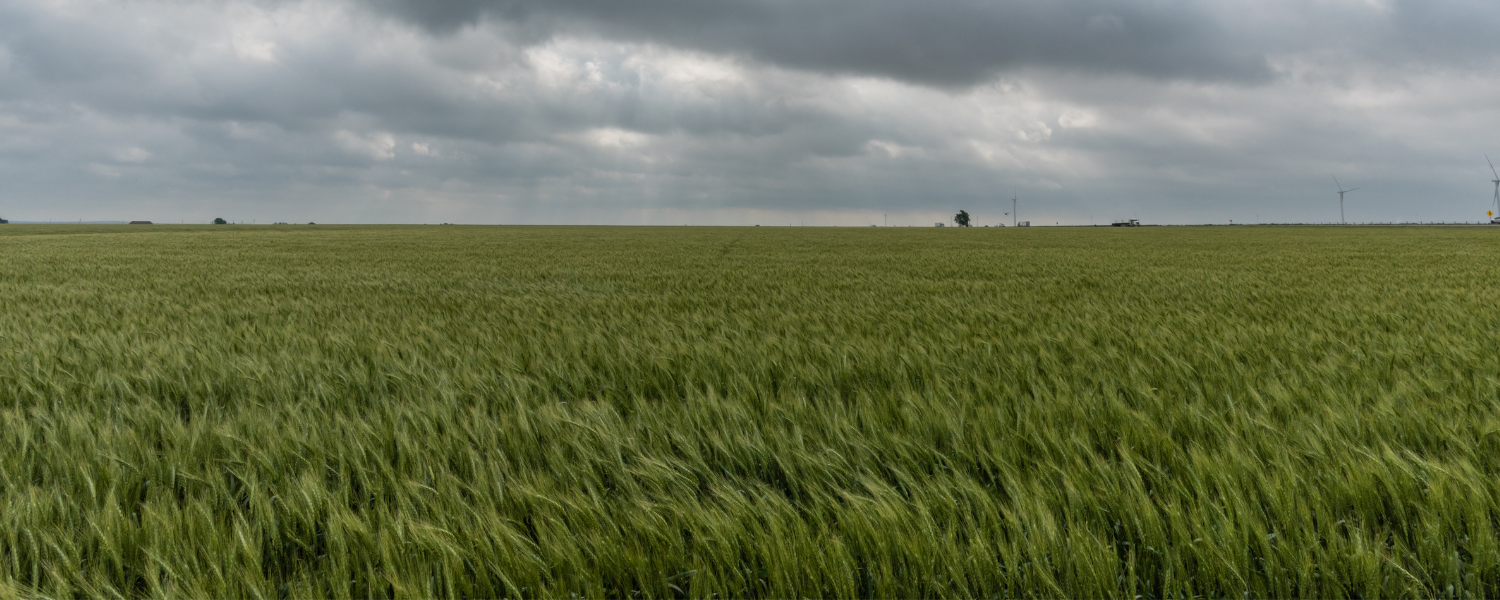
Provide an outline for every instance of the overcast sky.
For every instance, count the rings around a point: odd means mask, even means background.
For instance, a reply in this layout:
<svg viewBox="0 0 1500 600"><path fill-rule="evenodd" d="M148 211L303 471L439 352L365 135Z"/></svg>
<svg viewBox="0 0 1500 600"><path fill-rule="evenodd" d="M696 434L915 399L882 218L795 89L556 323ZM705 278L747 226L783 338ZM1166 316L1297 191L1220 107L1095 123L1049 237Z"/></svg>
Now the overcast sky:
<svg viewBox="0 0 1500 600"><path fill-rule="evenodd" d="M1492 178L1484 153L1500 159L1500 3L1492 0L1056 0L1025 2L966 0L276 0L241 2L162 0L0 0L0 216L14 220L288 221L292 222L928 225L966 209L982 224L1000 222L1018 193L1022 220L1084 224L1134 217L1150 223L1327 222L1340 218L1334 175L1348 188L1349 221L1480 220L1491 207Z"/></svg>

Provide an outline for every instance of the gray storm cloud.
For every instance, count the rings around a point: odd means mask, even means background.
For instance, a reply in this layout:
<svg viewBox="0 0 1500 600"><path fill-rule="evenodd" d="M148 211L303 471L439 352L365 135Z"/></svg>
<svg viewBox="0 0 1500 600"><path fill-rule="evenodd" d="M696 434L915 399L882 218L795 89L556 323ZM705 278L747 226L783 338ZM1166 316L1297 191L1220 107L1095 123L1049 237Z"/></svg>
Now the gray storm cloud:
<svg viewBox="0 0 1500 600"><path fill-rule="evenodd" d="M791 1L787 0L649 0L623 3L608 0L466 1L383 0L375 5L435 32L450 32L489 18L512 23L536 39L561 34L596 34L624 40L658 43L748 57L784 66L830 73L881 76L926 85L965 87L985 82L1003 70L1023 66L1074 68L1088 71L1133 73L1153 77L1264 82L1271 74L1259 49L1220 21L1220 16L1189 2L1127 2L1104 0L1063 2L862 0Z"/></svg>
<svg viewBox="0 0 1500 600"><path fill-rule="evenodd" d="M1500 17L1493 3L1362 0L1303 2L1078 1L1074 2L757 1L523 2L289 0L197 3L18 0L0 5L0 216L16 220L122 219L401 222L820 223L930 223L965 207L984 223L1001 221L1002 199L1017 189L1037 221L1083 223L1133 216L1152 222L1325 221L1338 217L1330 174L1358 182L1348 213L1356 220L1475 220L1488 206L1488 169L1482 161L1500 125L1500 46L1488 40Z"/></svg>

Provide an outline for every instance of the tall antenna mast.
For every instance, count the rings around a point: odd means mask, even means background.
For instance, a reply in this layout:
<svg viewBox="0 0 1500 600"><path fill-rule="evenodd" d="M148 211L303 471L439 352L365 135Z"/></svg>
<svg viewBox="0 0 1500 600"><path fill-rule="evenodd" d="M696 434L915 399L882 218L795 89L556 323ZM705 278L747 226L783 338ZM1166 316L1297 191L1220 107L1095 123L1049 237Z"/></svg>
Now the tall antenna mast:
<svg viewBox="0 0 1500 600"><path fill-rule="evenodd" d="M1361 189L1359 188L1354 188L1346 190L1342 188L1341 184L1338 181L1334 175L1333 178L1335 180L1338 191L1340 206L1341 224L1346 224L1344 217L1344 194ZM1496 178L1500 178L1499 174ZM1500 186L1499 182L1496 186Z"/></svg>

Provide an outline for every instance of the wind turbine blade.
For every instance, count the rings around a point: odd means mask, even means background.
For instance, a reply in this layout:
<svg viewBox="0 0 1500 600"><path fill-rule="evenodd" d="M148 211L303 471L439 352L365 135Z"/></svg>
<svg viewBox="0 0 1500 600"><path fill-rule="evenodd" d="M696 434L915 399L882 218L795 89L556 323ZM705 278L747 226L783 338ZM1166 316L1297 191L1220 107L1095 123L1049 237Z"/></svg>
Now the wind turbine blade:
<svg viewBox="0 0 1500 600"><path fill-rule="evenodd" d="M1495 178L1500 179L1500 172L1497 173L1492 161L1488 158L1487 153L1485 156L1492 170L1492 172L1497 177Z"/></svg>
<svg viewBox="0 0 1500 600"><path fill-rule="evenodd" d="M1342 191L1343 189L1341 185L1338 181L1335 175L1333 178L1335 180L1337 189L1341 190Z"/></svg>
<svg viewBox="0 0 1500 600"><path fill-rule="evenodd" d="M1361 189L1359 188L1352 188L1354 189L1346 190L1344 191L1349 192L1355 191Z"/></svg>

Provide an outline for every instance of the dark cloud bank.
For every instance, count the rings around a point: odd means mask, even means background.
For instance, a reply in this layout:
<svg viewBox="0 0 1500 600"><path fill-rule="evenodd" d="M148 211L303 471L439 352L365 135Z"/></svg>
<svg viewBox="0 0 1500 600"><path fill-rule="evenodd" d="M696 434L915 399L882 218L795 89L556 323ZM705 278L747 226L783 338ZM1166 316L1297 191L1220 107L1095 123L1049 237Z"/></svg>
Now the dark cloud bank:
<svg viewBox="0 0 1500 600"><path fill-rule="evenodd" d="M919 85L961 88L982 84L1008 68L1035 66L1137 74L1150 77L1261 82L1272 76L1259 49L1238 39L1212 15L1188 3L1093 1L1061 2L921 2L906 0L744 1L652 0L637 2L586 0L489 2L388 0L379 4L380 8L440 35L491 19L513 24L534 39L573 34L661 44L747 58L787 67L829 74L886 77Z"/></svg>
<svg viewBox="0 0 1500 600"><path fill-rule="evenodd" d="M1036 221L1086 223L1131 216L1154 222L1324 221L1338 219L1331 174L1363 188L1349 199L1354 220L1476 220L1488 207L1490 177L1483 161L1500 123L1497 45L1487 40L1500 15L1490 2L1253 2L1087 1L1068 2L768 1L441 1L110 2L18 0L0 7L0 216L20 220L124 219L203 220L220 215L245 221L711 223L928 224L965 207L983 222L1000 221L1001 200L1017 189Z"/></svg>

